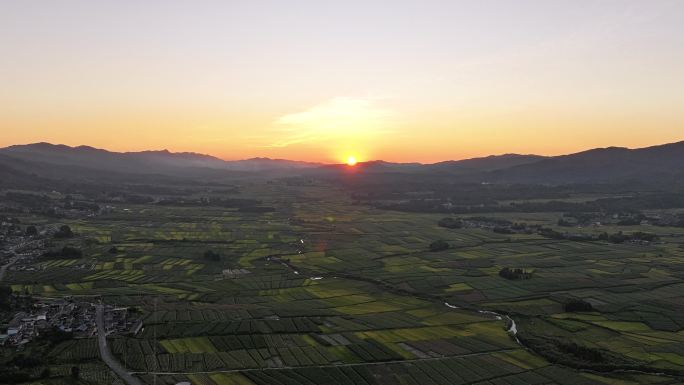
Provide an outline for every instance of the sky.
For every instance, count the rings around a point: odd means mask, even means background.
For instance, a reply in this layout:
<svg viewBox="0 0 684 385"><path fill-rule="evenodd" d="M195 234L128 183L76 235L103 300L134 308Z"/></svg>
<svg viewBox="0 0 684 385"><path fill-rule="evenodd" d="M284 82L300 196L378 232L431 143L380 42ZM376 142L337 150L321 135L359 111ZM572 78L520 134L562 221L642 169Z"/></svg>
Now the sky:
<svg viewBox="0 0 684 385"><path fill-rule="evenodd" d="M86 145L118 151L161 149L207 153L226 159L243 159L257 156L327 162L347 159L430 162L506 153L564 154L596 147L615 146L638 147L684 140L684 0L518 0L514 1L290 0L191 0L115 0L0 0L0 146L46 141L71 145Z"/></svg>

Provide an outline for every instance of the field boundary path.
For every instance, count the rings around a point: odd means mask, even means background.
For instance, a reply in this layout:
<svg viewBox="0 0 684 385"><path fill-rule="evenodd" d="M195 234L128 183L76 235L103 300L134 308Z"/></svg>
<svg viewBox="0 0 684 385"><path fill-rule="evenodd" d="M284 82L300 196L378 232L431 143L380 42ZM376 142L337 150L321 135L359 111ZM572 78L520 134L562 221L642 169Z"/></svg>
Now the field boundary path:
<svg viewBox="0 0 684 385"><path fill-rule="evenodd" d="M96 308L96 319L98 338L98 345L101 358L112 371L125 382L129 385L143 385L140 379L134 376L124 368L121 364L112 354L107 344L106 331L104 323L104 307L102 304L98 304Z"/></svg>
<svg viewBox="0 0 684 385"><path fill-rule="evenodd" d="M391 364L402 364L429 361L435 361L449 359L453 359L473 357L490 355L495 353L508 352L519 350L521 348L506 348L493 351L480 352L460 354L449 356L432 357L401 360L379 361L348 363L344 363L321 365L295 366L272 367L260 368L226 369L220 370L187 372L137 371L131 373L140 374L167 375L182 375L203 374L226 373L238 373L262 371L275 371L308 368L316 368L323 369L337 367L379 366Z"/></svg>

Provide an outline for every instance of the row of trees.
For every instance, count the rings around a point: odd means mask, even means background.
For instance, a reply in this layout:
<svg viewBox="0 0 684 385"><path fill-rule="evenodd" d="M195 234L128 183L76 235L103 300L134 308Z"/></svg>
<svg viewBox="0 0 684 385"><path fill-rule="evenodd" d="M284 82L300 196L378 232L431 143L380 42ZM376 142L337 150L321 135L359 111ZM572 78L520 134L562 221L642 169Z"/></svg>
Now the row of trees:
<svg viewBox="0 0 684 385"><path fill-rule="evenodd" d="M67 245L61 248L63 249L45 251L47 252L42 255L46 258L69 259L77 259L82 258L83 254L82 250L76 247Z"/></svg>
<svg viewBox="0 0 684 385"><path fill-rule="evenodd" d="M565 312L588 312L593 311L593 307L591 303L581 299L571 299L564 304L564 308Z"/></svg>
<svg viewBox="0 0 684 385"><path fill-rule="evenodd" d="M659 238L656 234L641 232L635 232L630 234L626 234L621 231L613 234L609 234L605 232L599 235L598 239L618 244L634 240L639 241L652 242L658 240Z"/></svg>
<svg viewBox="0 0 684 385"><path fill-rule="evenodd" d="M445 241L441 240L439 240L432 242L429 246L429 250L433 252L436 252L446 250L450 248L450 244Z"/></svg>

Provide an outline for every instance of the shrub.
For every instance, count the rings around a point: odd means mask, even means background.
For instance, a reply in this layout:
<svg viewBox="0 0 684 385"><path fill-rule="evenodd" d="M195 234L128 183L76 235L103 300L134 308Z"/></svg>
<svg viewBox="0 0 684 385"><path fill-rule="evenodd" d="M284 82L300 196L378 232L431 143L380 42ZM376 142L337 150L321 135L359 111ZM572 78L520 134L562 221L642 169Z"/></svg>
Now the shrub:
<svg viewBox="0 0 684 385"><path fill-rule="evenodd" d="M462 228L463 225L461 221L456 219L446 217L438 221L438 226L446 228L455 229Z"/></svg>
<svg viewBox="0 0 684 385"><path fill-rule="evenodd" d="M59 229L54 235L55 238L70 238L74 235L71 229L68 225L62 225Z"/></svg>
<svg viewBox="0 0 684 385"><path fill-rule="evenodd" d="M219 254L211 250L207 250L206 252L205 250L204 257L205 259L211 261L220 261L221 257Z"/></svg>
<svg viewBox="0 0 684 385"><path fill-rule="evenodd" d="M593 306L588 302L583 300L577 299L573 299L565 303L564 308L565 312L588 312L593 310Z"/></svg>
<svg viewBox="0 0 684 385"><path fill-rule="evenodd" d="M438 240L431 243L429 247L430 251L436 252L438 251L442 251L447 249L451 246L448 243L442 240Z"/></svg>
<svg viewBox="0 0 684 385"><path fill-rule="evenodd" d="M38 234L38 231L36 227L34 226L28 226L25 231L25 234L28 236L34 236Z"/></svg>

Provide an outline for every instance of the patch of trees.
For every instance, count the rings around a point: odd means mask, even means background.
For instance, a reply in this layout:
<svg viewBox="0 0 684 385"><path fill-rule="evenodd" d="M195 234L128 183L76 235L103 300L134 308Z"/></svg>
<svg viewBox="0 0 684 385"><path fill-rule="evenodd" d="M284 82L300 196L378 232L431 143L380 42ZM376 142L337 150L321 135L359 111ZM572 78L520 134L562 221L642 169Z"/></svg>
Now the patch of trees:
<svg viewBox="0 0 684 385"><path fill-rule="evenodd" d="M9 309L11 305L11 301L12 291L11 287L7 286L0 286L0 309Z"/></svg>
<svg viewBox="0 0 684 385"><path fill-rule="evenodd" d="M619 197L603 198L585 202L573 202L557 200L528 202L515 202L501 205L500 201L517 199L511 195L506 196L506 193L514 193L513 189L508 190L502 186L495 187L487 186L479 186L469 191L470 197L465 197L459 193L455 195L444 194L436 190L430 197L417 199L407 194L364 194L356 193L352 196L359 198L364 197L366 202L378 208L409 212L423 212L461 214L503 212L561 212L580 215L588 213L631 213L646 209L656 209L679 208L684 207L684 194L676 193L644 193L629 197ZM539 190L535 197L534 189L542 189L542 186L528 186L531 190L527 199L538 199L547 194ZM492 194L491 188L499 188L498 193ZM424 187L415 191L424 191L428 188ZM450 202L459 202L458 206ZM577 221L581 224L585 221Z"/></svg>
<svg viewBox="0 0 684 385"><path fill-rule="evenodd" d="M567 354L571 354L581 360L589 362L604 362L605 358L601 350L577 344L573 342L567 343L556 340L554 342L559 350Z"/></svg>
<svg viewBox="0 0 684 385"><path fill-rule="evenodd" d="M450 244L445 241L441 240L439 240L432 242L429 246L429 250L433 252L436 252L446 250L450 248Z"/></svg>
<svg viewBox="0 0 684 385"><path fill-rule="evenodd" d="M605 232L599 235L598 239L600 240L607 241L612 243L619 244L623 243L627 241L635 241L654 242L660 238L655 234L642 232L635 232L630 234L626 234L621 231L613 234L609 234Z"/></svg>
<svg viewBox="0 0 684 385"><path fill-rule="evenodd" d="M36 227L32 225L26 227L25 234L28 236L33 236L38 235L38 231Z"/></svg>
<svg viewBox="0 0 684 385"><path fill-rule="evenodd" d="M589 302L579 299L571 299L564 304L564 312L588 312L593 311L593 306Z"/></svg>
<svg viewBox="0 0 684 385"><path fill-rule="evenodd" d="M0 378L2 378L3 382L9 384L16 384L28 382L32 379L29 373L22 371L13 370L7 369L0 369Z"/></svg>
<svg viewBox="0 0 684 385"><path fill-rule="evenodd" d="M220 261L221 257L220 254L217 253L211 250L207 250L203 255L204 259L209 260L207 261L212 261L217 262L215 261Z"/></svg>
<svg viewBox="0 0 684 385"><path fill-rule="evenodd" d="M500 226L496 226L491 230L495 233L502 234L514 234L515 232L512 228L508 227Z"/></svg>
<svg viewBox="0 0 684 385"><path fill-rule="evenodd" d="M517 336L521 343L530 348L537 353L546 358L550 362L580 369L589 369L599 371L632 370L655 373L660 372L676 375L678 372L673 370L654 368L643 362L631 359L620 354L606 350L586 346L554 338L547 336L537 335L532 331L527 330L523 332L519 332Z"/></svg>
<svg viewBox="0 0 684 385"><path fill-rule="evenodd" d="M82 250L78 248L71 246L66 245L60 250L51 250L47 251L42 255L46 258L53 259L77 259L82 258L83 254Z"/></svg>
<svg viewBox="0 0 684 385"><path fill-rule="evenodd" d="M577 344L573 342L567 342L556 339L530 338L524 336L520 336L522 342L533 347L534 350L539 352L552 362L557 363L562 363L574 367L590 367L596 364L604 364L607 360L607 352L598 349Z"/></svg>
<svg viewBox="0 0 684 385"><path fill-rule="evenodd" d="M604 232L597 236L589 234L573 234L563 233L550 228L539 227L537 231L538 234L544 237L557 240L584 241L594 241L599 240L619 244L629 241L633 241L654 242L660 238L655 234L642 232L636 232L628 234L621 232L610 234Z"/></svg>
<svg viewBox="0 0 684 385"><path fill-rule="evenodd" d="M10 364L22 369L27 368L33 368L41 365L42 361L40 358L31 355L27 356L23 355L24 354L19 354L13 358L10 362Z"/></svg>
<svg viewBox="0 0 684 385"><path fill-rule="evenodd" d="M619 219L617 223L618 226L631 226L640 225L642 221L646 219L646 216L640 213L639 213L637 214L636 214L624 216L619 217Z"/></svg>
<svg viewBox="0 0 684 385"><path fill-rule="evenodd" d="M60 343L69 340L73 338L72 333L66 333L54 328L48 330L41 332L36 342L45 342L42 344L32 344L31 354L18 354L11 359L0 364L0 381L4 384L16 384L29 382L50 377L51 374L48 366L40 370L42 366L46 365L45 358L49 350Z"/></svg>
<svg viewBox="0 0 684 385"><path fill-rule="evenodd" d="M72 238L74 235L69 225L62 225L59 229L54 235L55 238L59 238L61 239L68 238Z"/></svg>
<svg viewBox="0 0 684 385"><path fill-rule="evenodd" d="M463 227L463 224L461 220L448 217L444 218L443 218L438 221L438 226L451 229L458 229Z"/></svg>
<svg viewBox="0 0 684 385"><path fill-rule="evenodd" d="M532 272L521 268L514 268L504 267L498 272L499 276L510 280L519 280L530 279L532 276Z"/></svg>
<svg viewBox="0 0 684 385"><path fill-rule="evenodd" d="M59 344L59 343L73 339L73 333L69 332L65 332L55 327L54 327L41 332L39 339L46 342L49 346L53 347Z"/></svg>
<svg viewBox="0 0 684 385"><path fill-rule="evenodd" d="M566 238L565 234L554 230L551 228L545 228L541 227L538 231L538 234L544 237L552 239L561 240Z"/></svg>
<svg viewBox="0 0 684 385"><path fill-rule="evenodd" d="M480 216L476 216L474 217L470 217L466 219L466 220L474 222L478 222L494 226L508 227L513 225L513 222L504 219L488 217Z"/></svg>
<svg viewBox="0 0 684 385"><path fill-rule="evenodd" d="M274 212L277 210L273 207L265 206L246 206L242 207L239 207L238 210L240 212L261 213L270 212Z"/></svg>
<svg viewBox="0 0 684 385"><path fill-rule="evenodd" d="M159 205L174 206L207 206L231 208L256 207L262 203L261 200L240 198L213 198L203 197L198 199L170 198L165 198L156 203Z"/></svg>

